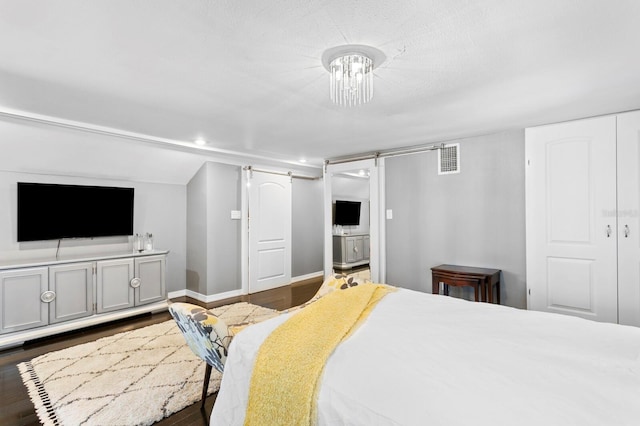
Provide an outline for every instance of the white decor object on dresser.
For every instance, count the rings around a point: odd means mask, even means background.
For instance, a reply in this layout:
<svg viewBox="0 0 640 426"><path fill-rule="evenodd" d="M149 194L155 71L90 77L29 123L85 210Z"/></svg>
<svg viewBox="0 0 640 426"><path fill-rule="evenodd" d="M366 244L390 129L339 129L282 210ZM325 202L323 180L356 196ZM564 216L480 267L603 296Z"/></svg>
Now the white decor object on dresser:
<svg viewBox="0 0 640 426"><path fill-rule="evenodd" d="M618 114L526 129L526 207L527 301L529 309L568 314L601 321L640 326L640 223L638 218L640 183L638 172L640 165L640 111Z"/></svg>
<svg viewBox="0 0 640 426"><path fill-rule="evenodd" d="M0 264L0 348L20 344L26 341L138 314L166 309L166 256L168 251L156 250L138 253L115 253L60 259L46 259L30 261L18 261Z"/></svg>

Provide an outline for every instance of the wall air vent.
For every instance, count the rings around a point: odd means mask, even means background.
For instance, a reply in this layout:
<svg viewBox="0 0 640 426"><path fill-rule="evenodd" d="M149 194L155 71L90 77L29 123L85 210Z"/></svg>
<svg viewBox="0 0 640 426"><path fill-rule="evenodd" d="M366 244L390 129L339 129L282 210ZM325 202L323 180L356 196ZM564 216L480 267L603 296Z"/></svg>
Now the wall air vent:
<svg viewBox="0 0 640 426"><path fill-rule="evenodd" d="M438 149L438 175L449 174L454 174L460 172L460 154L459 150L460 144L456 143L457 144L445 144L442 148Z"/></svg>

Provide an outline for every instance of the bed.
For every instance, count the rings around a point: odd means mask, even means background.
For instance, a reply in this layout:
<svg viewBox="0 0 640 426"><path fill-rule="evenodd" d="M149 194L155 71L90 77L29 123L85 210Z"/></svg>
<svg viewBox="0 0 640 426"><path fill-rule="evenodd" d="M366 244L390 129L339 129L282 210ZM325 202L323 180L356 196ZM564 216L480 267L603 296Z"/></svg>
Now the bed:
<svg viewBox="0 0 640 426"><path fill-rule="evenodd" d="M364 322L332 352L322 372L317 399L317 425L446 425L489 424L501 425L640 425L640 328L595 322L568 316L523 310L401 289L388 294L378 303ZM291 312L252 326L237 335L231 344L220 389L210 419L210 425L240 425L244 423L254 359L262 343L275 329L298 312Z"/></svg>

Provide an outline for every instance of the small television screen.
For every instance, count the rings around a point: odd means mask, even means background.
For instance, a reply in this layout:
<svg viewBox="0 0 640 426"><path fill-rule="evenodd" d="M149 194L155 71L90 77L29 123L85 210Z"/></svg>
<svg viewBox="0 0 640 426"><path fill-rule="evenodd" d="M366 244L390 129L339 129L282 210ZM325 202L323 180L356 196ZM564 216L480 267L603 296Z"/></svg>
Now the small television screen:
<svg viewBox="0 0 640 426"><path fill-rule="evenodd" d="M360 224L360 218L361 202L352 201L336 200L335 207L334 224L338 225L347 226L355 226Z"/></svg>
<svg viewBox="0 0 640 426"><path fill-rule="evenodd" d="M70 185L17 182L17 238L18 242L49 240L68 238L84 238L133 235L134 188Z"/></svg>

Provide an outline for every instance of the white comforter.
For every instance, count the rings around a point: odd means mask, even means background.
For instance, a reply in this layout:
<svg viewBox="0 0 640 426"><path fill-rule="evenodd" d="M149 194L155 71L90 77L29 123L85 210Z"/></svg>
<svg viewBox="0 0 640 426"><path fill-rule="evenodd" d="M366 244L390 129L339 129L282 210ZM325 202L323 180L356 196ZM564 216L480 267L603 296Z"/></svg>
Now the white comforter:
<svg viewBox="0 0 640 426"><path fill-rule="evenodd" d="M334 351L324 369L318 401L319 425L640 425L640 328L598 323L567 316L528 311L405 290L400 290L385 297L374 310L366 322ZM211 426L243 425L253 361L259 346L269 333L290 315L283 315L245 329L231 344L220 391L211 416Z"/></svg>

